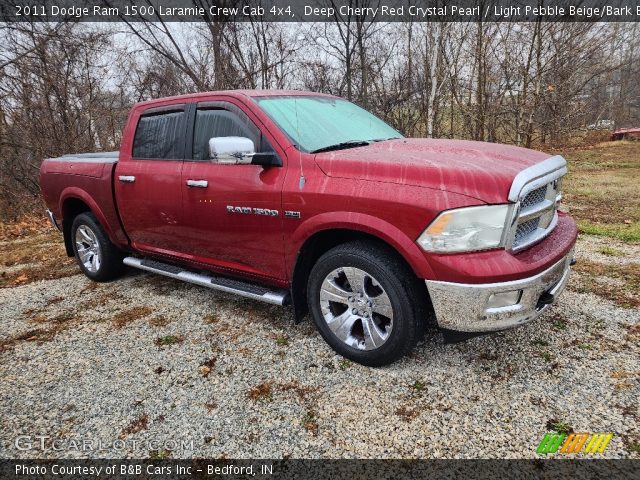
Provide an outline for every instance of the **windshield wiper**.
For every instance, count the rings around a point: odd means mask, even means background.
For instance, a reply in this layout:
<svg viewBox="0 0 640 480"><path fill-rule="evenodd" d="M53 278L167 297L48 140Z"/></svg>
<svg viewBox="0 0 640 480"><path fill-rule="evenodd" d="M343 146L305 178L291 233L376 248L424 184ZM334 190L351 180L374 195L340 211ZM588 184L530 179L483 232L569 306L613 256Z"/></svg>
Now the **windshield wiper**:
<svg viewBox="0 0 640 480"><path fill-rule="evenodd" d="M348 141L342 142L317 149L310 152L311 153L317 153L330 151L356 147L369 145L372 142L361 140L350 140Z"/></svg>
<svg viewBox="0 0 640 480"><path fill-rule="evenodd" d="M374 139L370 141L372 142L378 142L392 140L396 139L400 139L403 137L388 137L390 138L386 138Z"/></svg>

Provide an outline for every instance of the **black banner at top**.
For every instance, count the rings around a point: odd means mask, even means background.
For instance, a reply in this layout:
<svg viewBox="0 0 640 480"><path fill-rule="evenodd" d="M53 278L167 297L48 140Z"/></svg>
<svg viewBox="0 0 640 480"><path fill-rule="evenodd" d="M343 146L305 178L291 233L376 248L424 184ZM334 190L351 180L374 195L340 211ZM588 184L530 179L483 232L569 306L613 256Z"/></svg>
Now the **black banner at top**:
<svg viewBox="0 0 640 480"><path fill-rule="evenodd" d="M422 22L442 21L453 22L525 22L538 21L561 22L632 22L640 20L640 1L636 0L397 0L44 0L0 0L0 21L7 22L36 21L65 21L116 22L120 21L187 22L235 21L244 22L328 22L341 21Z"/></svg>

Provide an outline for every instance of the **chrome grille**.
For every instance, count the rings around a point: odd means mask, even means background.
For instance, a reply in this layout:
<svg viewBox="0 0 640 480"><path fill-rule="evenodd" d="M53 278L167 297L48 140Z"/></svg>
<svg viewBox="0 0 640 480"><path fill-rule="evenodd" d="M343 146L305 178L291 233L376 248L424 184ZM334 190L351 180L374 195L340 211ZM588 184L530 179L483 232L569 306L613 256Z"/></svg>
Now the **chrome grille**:
<svg viewBox="0 0 640 480"><path fill-rule="evenodd" d="M534 218L518 225L516 229L514 240L514 246L521 244L527 237L536 231L540 222L540 218Z"/></svg>
<svg viewBox="0 0 640 480"><path fill-rule="evenodd" d="M561 198L560 190L562 178L566 173L566 162L563 158L558 156L536 165L525 170L514 179L514 184L510 193L510 199L519 203L512 225L510 246L512 251L522 250L545 238L553 229L557 222L557 206Z"/></svg>
<svg viewBox="0 0 640 480"><path fill-rule="evenodd" d="M543 202L546 196L547 185L545 185L532 191L525 196L521 203L521 209L525 209Z"/></svg>

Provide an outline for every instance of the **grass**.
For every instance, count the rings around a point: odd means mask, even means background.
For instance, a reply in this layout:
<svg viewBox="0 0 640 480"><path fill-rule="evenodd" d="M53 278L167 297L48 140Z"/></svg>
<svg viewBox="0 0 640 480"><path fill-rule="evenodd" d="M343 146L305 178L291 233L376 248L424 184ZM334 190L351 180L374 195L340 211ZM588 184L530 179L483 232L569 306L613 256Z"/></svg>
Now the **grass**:
<svg viewBox="0 0 640 480"><path fill-rule="evenodd" d="M608 224L594 223L588 220L582 220L578 219L578 226L581 233L597 236L609 237L624 242L640 242L640 223L637 222L629 224L625 223L612 223Z"/></svg>
<svg viewBox="0 0 640 480"><path fill-rule="evenodd" d="M560 331L566 330L567 326L567 320L559 315L557 313L553 318L553 322L552 324L554 329Z"/></svg>
<svg viewBox="0 0 640 480"><path fill-rule="evenodd" d="M349 368L353 365L352 362L346 359L343 359L338 362L339 369L344 371L345 370Z"/></svg>
<svg viewBox="0 0 640 480"><path fill-rule="evenodd" d="M277 345L280 346L285 346L289 345L289 337L285 335L278 335L275 340Z"/></svg>
<svg viewBox="0 0 640 480"><path fill-rule="evenodd" d="M152 460L164 460L170 458L171 454L170 450L165 449L161 449L163 450L153 450L149 452L149 459Z"/></svg>
<svg viewBox="0 0 640 480"><path fill-rule="evenodd" d="M635 308L640 307L640 263L616 264L605 264L589 260L582 260L574 266L575 271L581 274L577 287L578 291L591 292L608 299L623 307L630 308ZM614 280L607 282L607 278Z"/></svg>
<svg viewBox="0 0 640 480"><path fill-rule="evenodd" d="M574 431L572 427L567 423L561 420L551 419L546 424L547 429L554 431L558 433L568 435Z"/></svg>
<svg viewBox="0 0 640 480"><path fill-rule="evenodd" d="M609 237L625 242L640 242L640 189L638 181L640 177L640 142L635 141L605 142L591 147L566 153L568 162L569 172L563 183L566 204L569 208L571 215L577 220L580 231L586 234Z"/></svg>
<svg viewBox="0 0 640 480"><path fill-rule="evenodd" d="M553 356L550 352L544 351L539 354L541 358L548 362L550 362L553 360Z"/></svg>
<svg viewBox="0 0 640 480"><path fill-rule="evenodd" d="M414 392L420 393L426 390L427 386L425 383L420 381L421 380L416 380L412 386L410 387L412 388Z"/></svg>
<svg viewBox="0 0 640 480"><path fill-rule="evenodd" d="M157 346L166 346L182 342L183 340L184 339L180 336L172 335L165 335L167 336L158 337L155 342Z"/></svg>
<svg viewBox="0 0 640 480"><path fill-rule="evenodd" d="M597 251L602 254L608 256L618 257L622 257L626 255L624 251L612 247L606 246L602 246L604 247L600 247Z"/></svg>

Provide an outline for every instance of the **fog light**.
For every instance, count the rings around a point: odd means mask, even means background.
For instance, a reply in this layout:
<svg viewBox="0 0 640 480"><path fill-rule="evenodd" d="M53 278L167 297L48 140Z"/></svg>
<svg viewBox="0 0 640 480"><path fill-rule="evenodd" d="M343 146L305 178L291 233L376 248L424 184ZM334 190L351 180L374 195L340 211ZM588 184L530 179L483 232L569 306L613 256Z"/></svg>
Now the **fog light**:
<svg viewBox="0 0 640 480"><path fill-rule="evenodd" d="M498 308L510 306L518 304L522 296L522 290L515 290L511 291L491 294L487 303L487 308Z"/></svg>

